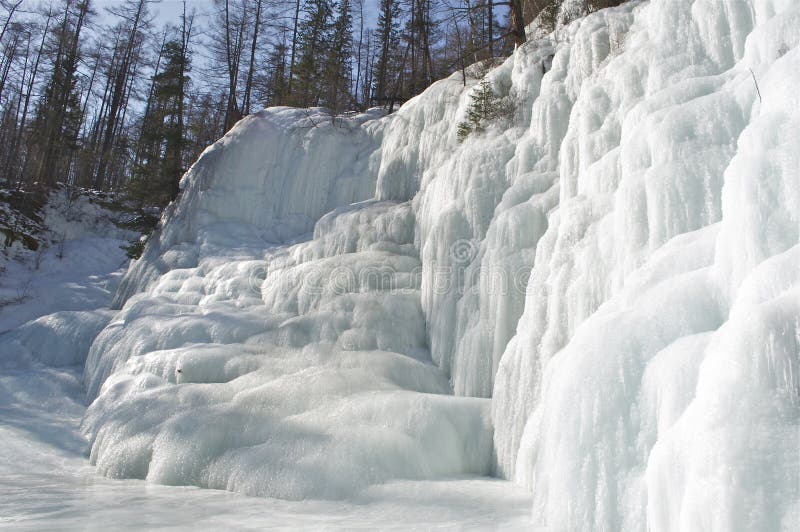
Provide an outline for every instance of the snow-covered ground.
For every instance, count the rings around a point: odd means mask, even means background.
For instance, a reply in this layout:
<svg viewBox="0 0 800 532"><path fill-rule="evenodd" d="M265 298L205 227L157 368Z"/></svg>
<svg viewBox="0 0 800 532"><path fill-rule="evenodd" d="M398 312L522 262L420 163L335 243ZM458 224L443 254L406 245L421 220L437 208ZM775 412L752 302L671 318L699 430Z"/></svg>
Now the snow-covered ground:
<svg viewBox="0 0 800 532"><path fill-rule="evenodd" d="M41 218L38 233L29 232L39 247L35 250L25 248L18 238L11 246L0 250L0 333L13 329L30 320L58 311L87 310L108 306L109 298L113 295L129 261L121 247L138 235L115 225L125 214L108 209L101 201L108 199L107 195L84 190L74 191L60 188L51 193L38 212L28 212L27 220L18 221L8 214L19 216L23 213L11 211L8 203L0 203L0 209L7 211L3 221L11 229L26 222L30 225L37 221L33 217Z"/></svg>
<svg viewBox="0 0 800 532"><path fill-rule="evenodd" d="M181 199L165 212L161 228L123 278L111 304L120 313L60 314L23 326L3 338L19 352L52 365L80 362L90 405L80 422L96 471L109 477L219 489L267 497L337 501L298 506L309 509L363 506L432 519L440 512L452 526L465 505L497 507L516 520L517 504L528 505L534 524L553 531L636 530L797 530L800 519L800 83L800 4L792 0L641 0L592 14L524 47L484 77L516 112L459 142L456 137L480 69L463 85L460 74L439 82L386 118L372 113L333 121L321 110L269 109L245 119L201 157L183 178ZM514 481L532 491L532 505L508 485L476 478L490 474ZM417 489L443 502L420 512ZM452 489L467 498L448 501Z"/></svg>
<svg viewBox="0 0 800 532"><path fill-rule="evenodd" d="M424 482L396 482L369 489L348 502L294 501L248 497L223 491L184 487L159 486L139 480L111 480L98 475L86 458L86 441L78 429L85 410L85 397L80 378L81 367L50 367L39 365L11 369L0 365L0 528L19 530L137 530L159 528L188 530L530 530L530 494L506 481L483 479L446 479Z"/></svg>
<svg viewBox="0 0 800 532"><path fill-rule="evenodd" d="M114 238L89 236L80 239L68 241L64 244L63 258L58 258L59 250L52 247L43 253L38 271L26 262L8 261L5 272L0 276L0 286L10 299L20 295L20 302L0 308L0 332L11 330L30 320L58 311L93 309L109 305L111 297L124 274L122 267L128 263L125 253L118 247L127 241Z"/></svg>

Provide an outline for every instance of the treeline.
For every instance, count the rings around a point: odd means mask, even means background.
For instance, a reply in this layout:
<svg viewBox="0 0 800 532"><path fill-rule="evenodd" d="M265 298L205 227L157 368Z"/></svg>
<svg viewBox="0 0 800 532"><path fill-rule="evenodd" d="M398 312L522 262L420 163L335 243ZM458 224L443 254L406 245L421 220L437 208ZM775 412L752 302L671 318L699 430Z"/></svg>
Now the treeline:
<svg viewBox="0 0 800 532"><path fill-rule="evenodd" d="M377 0L378 13L369 13L365 0L216 0L202 12L192 0L183 2L182 14L169 25L153 19L157 0L120 0L101 13L93 0L0 0L0 13L5 12L0 29L0 182L17 188L48 187L59 183L104 190L125 190L144 205L164 205L177 195L179 177L202 150L230 129L241 117L268 105L325 106L334 114L381 105L390 111L442 77L479 60L507 55L514 45L525 41L524 25L548 9L556 10L563 0Z"/></svg>
<svg viewBox="0 0 800 532"><path fill-rule="evenodd" d="M0 30L0 113L0 175L6 186L18 188L50 187L58 183L107 190L129 186L143 191L141 203L163 205L176 195L178 177L194 157L218 134L208 131L204 114L214 114L217 106L200 93L189 93L193 15L185 14L178 25L156 29L148 0L121 0L102 17L93 9L92 0L57 0L37 2L30 0L1 0L7 14Z"/></svg>

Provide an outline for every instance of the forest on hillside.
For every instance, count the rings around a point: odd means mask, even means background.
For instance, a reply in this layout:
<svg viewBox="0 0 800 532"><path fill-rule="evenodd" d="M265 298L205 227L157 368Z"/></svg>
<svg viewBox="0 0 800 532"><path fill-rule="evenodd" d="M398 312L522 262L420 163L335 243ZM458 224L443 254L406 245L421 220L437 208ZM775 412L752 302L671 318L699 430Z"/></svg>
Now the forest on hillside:
<svg viewBox="0 0 800 532"><path fill-rule="evenodd" d="M50 188L58 183L85 188L121 191L143 205L162 206L176 197L180 176L205 147L217 140L241 118L266 106L326 107L334 115L380 106L390 111L437 80L478 61L507 56L514 46L525 41L524 26L534 20L552 29L563 0L377 0L376 4L359 0L214 0L208 4L183 0L179 19L165 22L156 18L158 0L122 0L101 7L96 0L1 0L0 31L0 180L6 189ZM619 0L566 0L575 4L576 15L614 4Z"/></svg>

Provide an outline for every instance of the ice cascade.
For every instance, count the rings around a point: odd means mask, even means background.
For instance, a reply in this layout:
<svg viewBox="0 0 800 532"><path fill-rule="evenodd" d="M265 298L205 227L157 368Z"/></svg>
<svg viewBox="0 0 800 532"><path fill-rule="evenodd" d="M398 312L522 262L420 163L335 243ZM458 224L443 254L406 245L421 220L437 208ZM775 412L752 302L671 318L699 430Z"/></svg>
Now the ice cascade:
<svg viewBox="0 0 800 532"><path fill-rule="evenodd" d="M84 377L92 403L84 421L94 463L108 476L144 478L164 484L190 484L286 498L346 497L365 486L393 479L496 474L532 489L534 521L550 530L792 530L800 524L800 18L800 4L792 0L639 0L591 14L521 47L499 67L474 67L438 82L388 117L373 113L333 119L322 110L268 109L245 119L201 156L183 178L181 196L121 285L114 303L121 309L90 346ZM515 109L460 144L455 131L481 78Z"/></svg>

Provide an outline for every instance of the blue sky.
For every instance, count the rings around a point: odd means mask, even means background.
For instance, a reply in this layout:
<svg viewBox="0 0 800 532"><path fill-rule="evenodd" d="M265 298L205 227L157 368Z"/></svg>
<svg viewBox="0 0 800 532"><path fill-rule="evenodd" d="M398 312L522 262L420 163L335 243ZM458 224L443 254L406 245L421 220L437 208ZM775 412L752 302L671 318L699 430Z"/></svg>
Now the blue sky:
<svg viewBox="0 0 800 532"><path fill-rule="evenodd" d="M156 22L161 24L168 23L178 24L183 8L183 4L182 0L161 0L161 2L151 6L151 11L156 14ZM377 19L377 0L365 0L364 16L366 25L373 25ZM213 4L213 0L187 0L187 8L193 8L200 14L209 11ZM106 15L104 7L112 7L119 4L121 0L93 0L93 4L101 20Z"/></svg>

